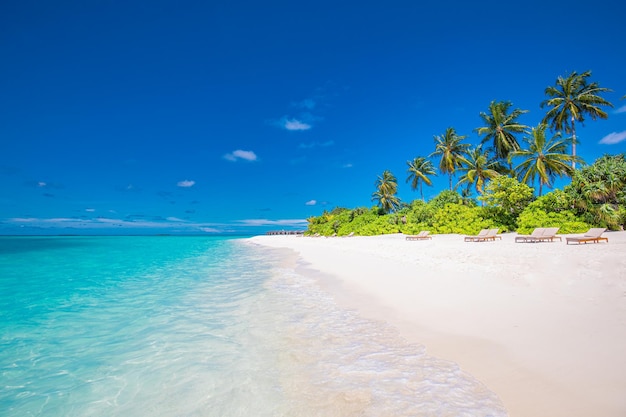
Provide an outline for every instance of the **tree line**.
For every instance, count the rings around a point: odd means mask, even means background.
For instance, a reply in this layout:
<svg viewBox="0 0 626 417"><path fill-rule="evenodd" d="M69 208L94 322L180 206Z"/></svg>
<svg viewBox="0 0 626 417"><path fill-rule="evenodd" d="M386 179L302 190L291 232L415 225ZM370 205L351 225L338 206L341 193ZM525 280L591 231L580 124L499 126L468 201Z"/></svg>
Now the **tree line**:
<svg viewBox="0 0 626 417"><path fill-rule="evenodd" d="M554 85L545 89L546 98L540 105L548 110L540 123L532 128L517 121L527 110L515 109L510 101L491 101L487 111L479 113L484 125L474 130L481 138L481 143L473 147L464 141L467 137L457 133L454 127L448 127L443 134L434 136L435 150L428 157L419 156L407 162L407 180L414 191L419 190L421 199L405 205L397 196L398 180L390 171L386 170L377 178L372 198L377 204L375 210L360 209L352 210L339 208L309 219L309 232L319 228L325 234L338 234L340 226L353 222L355 218L369 213L386 219L371 218L366 224L374 222L382 226L361 230L361 234L404 232L421 227L430 227L433 231L471 233L483 223L509 230L525 231L538 221L549 222L534 227L563 226L571 232L577 232L591 225L603 225L610 228L618 228L626 222L626 162L623 155L605 156L592 165L576 170L577 164L584 165L584 161L576 153L576 125L590 119L607 119L608 115L604 108L613 106L602 94L612 91L590 80L591 70L581 73L573 72L564 77L559 76ZM436 212L446 209L446 204L457 205L452 210L462 210L458 206L474 209L471 217L478 221L466 221L459 227L437 229ZM423 185L432 186L431 176L437 175L435 167L430 158L435 158L440 173L448 176L449 189L428 202L424 202ZM557 177L569 177L573 181L562 190L554 190L543 198L544 187L551 187ZM521 196L517 209L507 206L505 194ZM340 221L334 220L332 228L324 227L333 217L347 211L352 214ZM481 208L470 196L473 190L477 193ZM415 215L428 205L428 215ZM529 206L533 215L520 217ZM534 185L538 184L538 198L534 201Z"/></svg>

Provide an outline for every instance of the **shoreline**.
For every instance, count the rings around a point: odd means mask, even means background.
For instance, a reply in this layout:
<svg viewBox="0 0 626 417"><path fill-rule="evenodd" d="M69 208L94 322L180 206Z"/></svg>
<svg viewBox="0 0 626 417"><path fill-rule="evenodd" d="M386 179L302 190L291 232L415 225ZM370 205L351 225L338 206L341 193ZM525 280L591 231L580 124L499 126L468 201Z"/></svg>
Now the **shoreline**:
<svg viewBox="0 0 626 417"><path fill-rule="evenodd" d="M515 234L505 234L500 242L464 242L461 235L437 235L428 241L406 241L403 235L341 238L319 238L288 236L256 236L249 241L263 246L289 248L298 253L300 268L309 275L315 274L320 286L332 295L338 304L356 310L365 317L386 322L397 328L408 341L424 345L430 355L455 362L501 397L510 417L571 417L597 415L616 417L626 415L626 364L623 359L626 343L626 232L606 232L610 242L575 246L564 242L514 243Z"/></svg>

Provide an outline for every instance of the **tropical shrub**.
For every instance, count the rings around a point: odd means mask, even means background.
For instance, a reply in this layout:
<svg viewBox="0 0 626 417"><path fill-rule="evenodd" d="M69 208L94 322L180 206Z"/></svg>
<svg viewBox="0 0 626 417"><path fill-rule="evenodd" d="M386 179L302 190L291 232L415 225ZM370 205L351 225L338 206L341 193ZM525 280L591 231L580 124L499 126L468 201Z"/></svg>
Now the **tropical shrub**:
<svg viewBox="0 0 626 417"><path fill-rule="evenodd" d="M502 175L491 180L485 188L485 193L477 198L485 203L486 215L489 218L504 231L517 230L517 218L533 199L533 189L527 185L520 182L515 178Z"/></svg>
<svg viewBox="0 0 626 417"><path fill-rule="evenodd" d="M591 226L576 216L573 212L566 210L555 212L548 212L536 206L528 206L520 215L518 219L518 233L523 234L530 234L535 228L544 227L559 227L559 233L581 233L587 231Z"/></svg>
<svg viewBox="0 0 626 417"><path fill-rule="evenodd" d="M441 209L436 212L433 218L431 233L447 233L470 234L477 234L481 229L490 228L493 224L490 220L485 217L485 210L480 207L470 207L460 204L448 203Z"/></svg>
<svg viewBox="0 0 626 417"><path fill-rule="evenodd" d="M536 200L529 204L527 208L537 208L543 210L547 212L560 212L564 210L571 210L573 202L568 194L561 190L557 189L537 198Z"/></svg>
<svg viewBox="0 0 626 417"><path fill-rule="evenodd" d="M462 203L463 199L459 193L455 191L448 190L444 190L428 202L428 205L435 209L439 209L444 208L446 204L451 203Z"/></svg>
<svg viewBox="0 0 626 417"><path fill-rule="evenodd" d="M564 192L568 194L578 213L588 222L595 225L602 226L615 230L623 226L625 222L622 213L626 203L626 158L624 154L606 155L598 159L591 165L575 171L570 185L564 187Z"/></svg>

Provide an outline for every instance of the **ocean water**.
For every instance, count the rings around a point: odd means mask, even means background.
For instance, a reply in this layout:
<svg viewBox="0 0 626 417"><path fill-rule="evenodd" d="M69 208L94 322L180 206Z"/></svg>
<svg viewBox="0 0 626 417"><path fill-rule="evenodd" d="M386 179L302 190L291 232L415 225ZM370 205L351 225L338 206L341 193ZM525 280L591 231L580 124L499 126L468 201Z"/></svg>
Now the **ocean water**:
<svg viewBox="0 0 626 417"><path fill-rule="evenodd" d="M254 246L241 239L213 237L0 237L0 416L8 416L364 416L462 416L473 417L508 415L496 395L453 363L427 356L423 347L406 343L393 327L361 318L357 313L339 308L330 296L318 287L314 278L298 273L293 253Z"/></svg>

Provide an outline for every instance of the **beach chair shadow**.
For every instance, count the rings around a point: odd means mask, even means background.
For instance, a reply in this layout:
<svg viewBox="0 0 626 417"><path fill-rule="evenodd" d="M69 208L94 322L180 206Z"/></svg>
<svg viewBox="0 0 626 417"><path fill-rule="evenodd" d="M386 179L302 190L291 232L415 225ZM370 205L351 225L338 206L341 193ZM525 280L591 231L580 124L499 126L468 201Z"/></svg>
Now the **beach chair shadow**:
<svg viewBox="0 0 626 417"><path fill-rule="evenodd" d="M432 239L432 236L429 236L430 232L431 231L420 231L420 233L416 235L410 235L406 236L406 240L423 240Z"/></svg>
<svg viewBox="0 0 626 417"><path fill-rule="evenodd" d="M566 237L566 244L574 243L578 244L585 243L583 244L590 243L598 243L601 241L606 241L608 244L608 238L600 236L607 230L604 228L590 228L583 236L577 237Z"/></svg>

